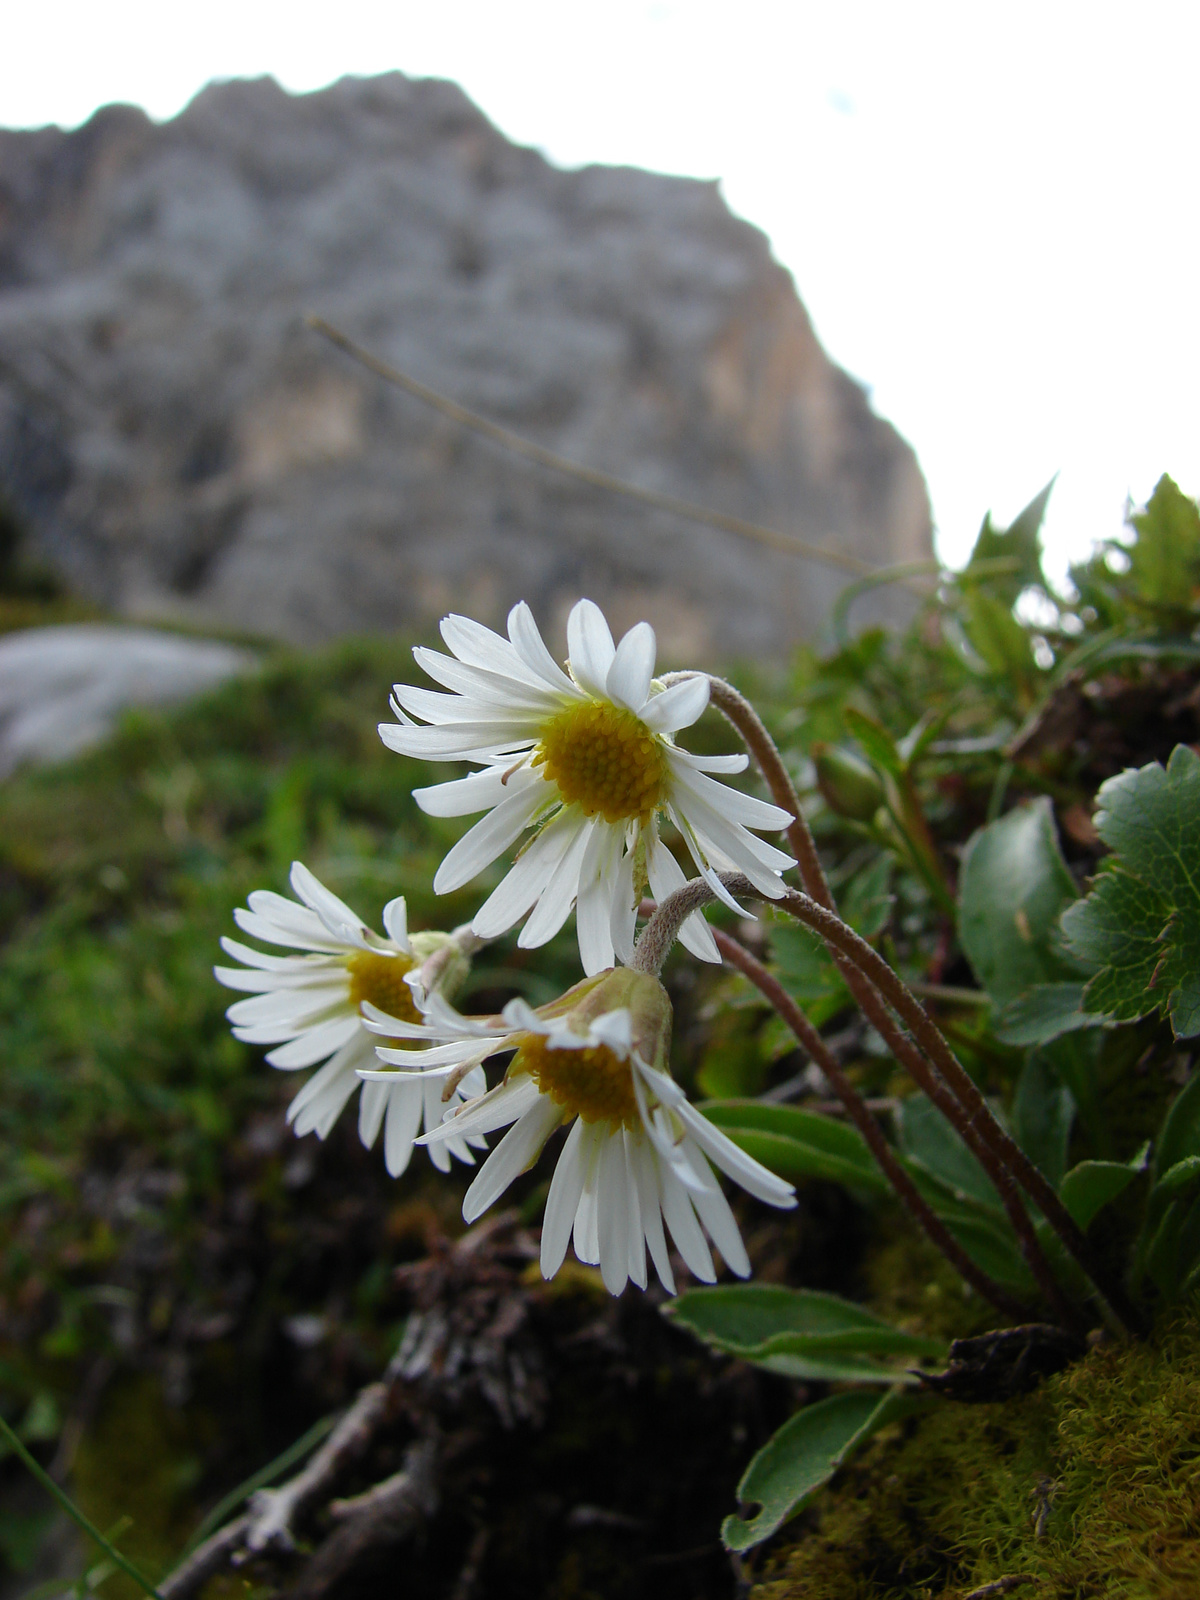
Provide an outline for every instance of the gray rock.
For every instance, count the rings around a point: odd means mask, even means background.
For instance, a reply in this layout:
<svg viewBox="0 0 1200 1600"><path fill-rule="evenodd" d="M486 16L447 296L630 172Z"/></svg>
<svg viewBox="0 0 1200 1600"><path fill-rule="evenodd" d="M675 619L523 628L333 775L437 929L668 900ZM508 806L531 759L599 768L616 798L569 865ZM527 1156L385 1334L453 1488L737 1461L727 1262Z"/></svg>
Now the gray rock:
<svg viewBox="0 0 1200 1600"><path fill-rule="evenodd" d="M109 106L78 131L0 132L0 487L34 532L36 545L79 589L133 618L185 617L302 641L423 623L450 606L495 622L523 595L553 632L580 593L599 600L620 626L650 615L670 659L769 650L815 629L846 576L613 497L503 454L371 377L303 326L311 310L460 402L587 465L886 564L931 553L927 492L911 450L822 351L792 284L759 232L730 215L714 184L600 166L565 172L505 140L453 84L389 75L290 98L270 79L210 85L176 120L157 126L132 107Z"/></svg>
<svg viewBox="0 0 1200 1600"><path fill-rule="evenodd" d="M180 703L255 665L253 653L221 643L192 639L171 633L96 624L78 624L27 630L0 636L0 778L24 763L46 764L66 759L100 742L110 732L118 715L128 707Z"/></svg>

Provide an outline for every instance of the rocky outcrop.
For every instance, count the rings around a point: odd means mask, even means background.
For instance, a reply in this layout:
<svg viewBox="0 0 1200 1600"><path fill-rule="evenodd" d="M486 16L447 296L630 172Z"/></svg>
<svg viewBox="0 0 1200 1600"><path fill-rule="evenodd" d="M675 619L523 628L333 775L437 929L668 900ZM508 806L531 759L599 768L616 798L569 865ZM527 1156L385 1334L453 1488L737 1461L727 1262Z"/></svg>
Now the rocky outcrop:
<svg viewBox="0 0 1200 1600"><path fill-rule="evenodd" d="M513 429L590 466L886 564L930 553L926 490L911 451L821 350L787 273L772 260L764 236L729 214L714 185L621 168L562 171L504 139L454 85L390 75L290 98L271 79L211 85L174 121L157 126L132 107L110 106L77 131L0 132L0 488L71 585L131 618L178 617L297 640L420 624L450 606L495 622L522 595L553 630L581 592L597 598L621 625L647 614L658 625L666 657L762 652L814 629L845 575L615 498L505 455L371 377L303 326L313 310L430 384Z"/></svg>
<svg viewBox="0 0 1200 1600"><path fill-rule="evenodd" d="M105 739L121 713L132 706L163 706L181 703L256 665L253 653L221 643L193 639L161 631L92 624L40 627L0 637L0 779L24 764L45 765L72 757Z"/></svg>

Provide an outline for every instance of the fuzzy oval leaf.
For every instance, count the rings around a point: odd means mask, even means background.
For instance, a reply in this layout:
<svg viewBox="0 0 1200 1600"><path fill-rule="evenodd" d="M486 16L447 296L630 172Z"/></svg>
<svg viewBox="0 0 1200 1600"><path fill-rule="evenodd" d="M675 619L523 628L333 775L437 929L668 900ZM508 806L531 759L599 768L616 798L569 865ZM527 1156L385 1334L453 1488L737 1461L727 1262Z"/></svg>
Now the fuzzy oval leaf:
<svg viewBox="0 0 1200 1600"><path fill-rule="evenodd" d="M1077 899L1077 889L1061 853L1049 798L1043 797L1017 808L976 833L965 847L960 876L960 940L978 980L998 1005L1008 1005L1037 985L1074 981L1082 972L1063 953L1058 926L1060 914Z"/></svg>
<svg viewBox="0 0 1200 1600"><path fill-rule="evenodd" d="M885 1193L889 1187L860 1134L854 1128L800 1108L761 1102L737 1100L705 1103L702 1108L706 1117L731 1137L744 1150L779 1175L790 1180L814 1178L840 1182L876 1193Z"/></svg>
<svg viewBox="0 0 1200 1600"><path fill-rule="evenodd" d="M797 1290L770 1284L738 1284L685 1291L664 1308L664 1313L704 1341L732 1354L747 1355L781 1334L827 1335L853 1332L892 1331L886 1322L861 1306L831 1294L810 1290Z"/></svg>
<svg viewBox="0 0 1200 1600"><path fill-rule="evenodd" d="M1174 1164L1155 1185L1156 1198L1174 1196L1200 1178L1200 1156L1189 1156Z"/></svg>
<svg viewBox="0 0 1200 1600"><path fill-rule="evenodd" d="M1002 1212L1000 1198L982 1166L944 1116L924 1094L917 1093L905 1097L898 1108L896 1121L900 1147L906 1157L935 1178L959 1198L970 1200L993 1212Z"/></svg>
<svg viewBox="0 0 1200 1600"><path fill-rule="evenodd" d="M749 1520L733 1514L724 1520L721 1537L729 1550L744 1551L765 1540L796 1513L829 1479L850 1453L880 1428L930 1404L926 1398L895 1389L883 1396L860 1391L836 1395L798 1411L753 1457L737 1489L740 1502L761 1507Z"/></svg>
<svg viewBox="0 0 1200 1600"><path fill-rule="evenodd" d="M1157 1175L1163 1175L1181 1161L1192 1155L1200 1155L1200 1073L1196 1073L1175 1098L1165 1118L1158 1138L1154 1161L1154 1170Z"/></svg>
<svg viewBox="0 0 1200 1600"><path fill-rule="evenodd" d="M1137 1169L1126 1164L1106 1161L1084 1161L1069 1171L1063 1178L1058 1191L1063 1204L1079 1227L1086 1229L1099 1211L1123 1192L1138 1175Z"/></svg>

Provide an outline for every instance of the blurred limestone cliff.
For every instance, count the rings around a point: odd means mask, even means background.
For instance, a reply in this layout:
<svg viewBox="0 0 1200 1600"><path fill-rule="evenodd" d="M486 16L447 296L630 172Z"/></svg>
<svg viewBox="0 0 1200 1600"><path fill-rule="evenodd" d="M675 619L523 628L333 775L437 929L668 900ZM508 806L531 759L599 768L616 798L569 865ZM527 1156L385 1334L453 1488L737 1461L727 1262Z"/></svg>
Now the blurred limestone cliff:
<svg viewBox="0 0 1200 1600"><path fill-rule="evenodd" d="M788 273L772 260L765 237L729 213L714 184L600 166L565 172L505 140L454 85L391 74L293 98L268 79L211 85L176 120L158 126L133 107L108 106L77 131L0 132L0 491L33 544L79 594L125 618L175 620L310 643L341 633L419 626L449 607L498 623L515 598L527 597L557 640L567 605L586 592L622 627L646 614L659 626L664 657L762 654L816 629L846 576L604 494L508 456L377 381L303 326L312 310L436 388L579 462L885 564L930 553L929 500L912 451L820 348Z"/></svg>

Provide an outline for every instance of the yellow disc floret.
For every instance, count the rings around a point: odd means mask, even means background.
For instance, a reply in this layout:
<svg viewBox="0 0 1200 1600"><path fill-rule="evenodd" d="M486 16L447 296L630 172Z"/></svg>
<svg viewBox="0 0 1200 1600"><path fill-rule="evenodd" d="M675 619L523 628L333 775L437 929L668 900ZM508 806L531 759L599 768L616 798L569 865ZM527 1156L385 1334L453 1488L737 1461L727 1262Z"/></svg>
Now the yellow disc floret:
<svg viewBox="0 0 1200 1600"><path fill-rule="evenodd" d="M544 723L532 764L544 766L544 776L556 784L566 803L578 803L587 816L601 815L607 823L617 823L637 818L644 822L668 798L670 773L661 741L634 713L606 701L591 700L566 707Z"/></svg>
<svg viewBox="0 0 1200 1600"><path fill-rule="evenodd" d="M346 965L350 980L350 1003L356 1012L364 1001L371 1003L387 1014L415 1024L421 1023L423 1019L414 1002L412 992L404 977L414 966L413 958L403 953L392 955L367 951L361 951L348 958Z"/></svg>
<svg viewBox="0 0 1200 1600"><path fill-rule="evenodd" d="M638 1120L637 1102L634 1094L631 1063L606 1046L577 1049L554 1048L540 1035L527 1035L513 1068L528 1071L541 1091L563 1107L568 1117L577 1115L587 1123L605 1121L632 1127Z"/></svg>

